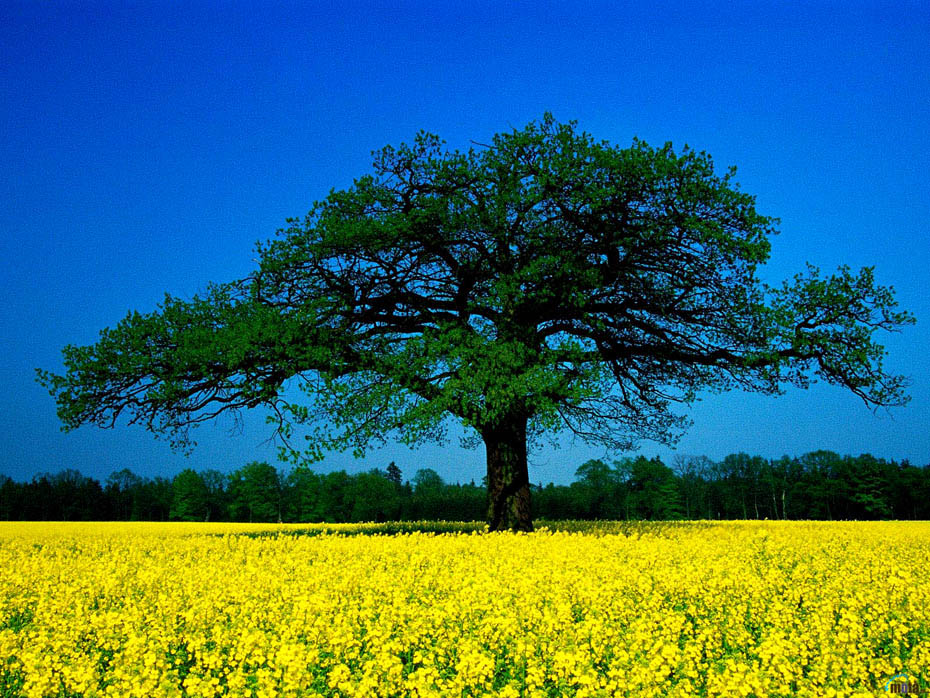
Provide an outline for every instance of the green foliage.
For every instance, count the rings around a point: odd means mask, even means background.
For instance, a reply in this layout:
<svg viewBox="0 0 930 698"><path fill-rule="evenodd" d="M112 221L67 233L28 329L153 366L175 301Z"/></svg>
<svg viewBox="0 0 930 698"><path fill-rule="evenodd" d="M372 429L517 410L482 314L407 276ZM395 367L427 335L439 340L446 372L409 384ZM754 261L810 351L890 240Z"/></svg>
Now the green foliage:
<svg viewBox="0 0 930 698"><path fill-rule="evenodd" d="M143 480L126 467L111 474L106 481L106 492L113 503L112 515L119 520L138 520L139 517L137 495Z"/></svg>
<svg viewBox="0 0 930 698"><path fill-rule="evenodd" d="M430 468L422 468L417 470L413 478L414 490L416 494L430 494L440 492L445 484L442 479L436 471Z"/></svg>
<svg viewBox="0 0 930 698"><path fill-rule="evenodd" d="M15 632L19 632L33 621L34 617L34 609L30 607L24 607L22 608L13 610L8 612L5 618L0 623L0 630L7 629Z"/></svg>
<svg viewBox="0 0 930 698"><path fill-rule="evenodd" d="M0 666L0 698L21 698L24 696L23 689L25 682L25 676L22 670L15 667L13 660L11 658L6 660L6 666Z"/></svg>
<svg viewBox="0 0 930 698"><path fill-rule="evenodd" d="M641 456L634 459L629 459L617 466L629 472L628 481L631 518L657 520L681 519L682 509L678 483L672 470L657 457L650 459Z"/></svg>
<svg viewBox="0 0 930 698"><path fill-rule="evenodd" d="M230 474L229 486L230 515L234 521L260 522L282 521L282 492L280 475L274 467L265 462L251 462Z"/></svg>
<svg viewBox="0 0 930 698"><path fill-rule="evenodd" d="M463 152L447 150L437 136L421 132L412 143L375 152L372 172L314 204L304 219L291 219L274 240L258 245L259 268L245 279L213 286L189 301L167 297L154 313L133 312L89 347L65 346L63 375L39 369L38 380L54 395L65 430L88 424L111 428L121 417L144 426L181 448L191 447L190 428L223 412L264 406L282 444L281 457L298 466L321 458L330 449L351 449L357 454L391 437L412 445L444 438L451 418L475 433L488 446L489 522L529 530L526 443L562 429L615 451L627 450L642 438L673 444L689 422L683 410L703 391L747 390L776 395L787 385L806 387L814 376L849 390L871 406L903 405L907 380L884 369L884 350L874 335L913 323L911 315L897 310L892 289L876 284L872 268L825 275L813 266L777 288L761 282L756 269L767 260L777 220L756 212L754 197L739 190L733 167L720 175L709 154L634 141L628 149L610 145L548 115L538 122L493 137L491 144ZM280 517L280 503L254 501L243 482L232 483L237 517ZM297 401L283 390L288 380L306 394ZM861 506L879 512L877 499L863 498ZM306 444L294 443L295 425L305 432Z"/></svg>
<svg viewBox="0 0 930 698"><path fill-rule="evenodd" d="M285 479L285 488L289 495L287 499L286 510L287 521L318 523L327 520L325 510L322 504L322 477L308 467L299 467L292 470Z"/></svg>
<svg viewBox="0 0 930 698"><path fill-rule="evenodd" d="M172 501L170 515L171 520L202 521L209 519L209 493L203 476L189 468L181 471L174 479L172 485Z"/></svg>
<svg viewBox="0 0 930 698"><path fill-rule="evenodd" d="M393 460L388 466L385 472L386 477L398 488L402 485L402 472Z"/></svg>
<svg viewBox="0 0 930 698"><path fill-rule="evenodd" d="M585 461L575 472L576 481L574 486L577 502L585 504L572 516L593 519L615 519L626 518L627 510L627 492L624 486L623 473L598 459Z"/></svg>
<svg viewBox="0 0 930 698"><path fill-rule="evenodd" d="M624 458L609 464L602 460L587 460L576 469L576 480L570 485L533 486L533 517L548 521L587 520L614 521L696 519L930 519L930 468L886 461L867 454L854 457L827 451L817 451L799 456L770 460L742 453L732 454L717 463L705 457L675 457L673 469L656 458ZM320 473L303 466L283 473L265 464L251 464L234 475L235 486L226 486L228 478L213 470L196 473L208 486L210 521L249 520L250 512L244 481L250 481L253 520L278 521L278 507L282 522L474 521L483 518L487 491L485 485L446 483L433 469L421 468L410 481L397 484L381 469L352 474L341 471ZM120 490L108 485L98 508L84 509L80 500L66 501L67 496L81 496L59 484L68 478L36 479L25 483L3 482L5 519L35 519L37 499L43 501L45 518L58 521L80 510L80 518L89 520L126 519L126 511L117 504L125 499L140 503L136 519L165 520L173 491L172 482L159 478L153 481L122 470L118 477L126 486ZM28 622L30 609L21 607L0 615L0 628L21 628ZM148 498L161 491L167 491L169 503L147 505Z"/></svg>
<svg viewBox="0 0 930 698"><path fill-rule="evenodd" d="M775 393L785 384L806 385L812 373L847 388L873 406L904 403L904 379L884 372L882 348L872 335L913 321L897 310L891 289L876 285L872 268L823 276L814 267L777 289L759 282L755 268L767 260L776 220L756 212L754 197L738 190L732 169L720 176L707 153L650 146L638 140L623 150L546 116L541 122L495 136L489 146L462 152L445 150L438 137L421 132L411 144L376 152L372 172L323 200L260 248L260 268L246 280L211 287L206 295L187 302L168 297L155 313L132 313L91 347L65 347L65 375L39 371L39 380L54 394L65 429L88 423L109 427L122 415L186 445L189 427L222 411L270 405L280 434L287 438L294 423L319 426L303 453L317 458L330 446L361 449L392 432L409 443L442 437L448 414L480 432L522 414L533 432L563 428L619 448L640 437L671 442L687 421L671 407L692 401L699 390L746 389ZM298 376L316 409L281 398L283 381Z"/></svg>
<svg viewBox="0 0 930 698"><path fill-rule="evenodd" d="M394 483L390 481L382 471L375 470L365 473L360 473L353 478L350 496L354 503L348 520L355 522L374 521L379 522L397 519L400 512L400 505L397 488Z"/></svg>

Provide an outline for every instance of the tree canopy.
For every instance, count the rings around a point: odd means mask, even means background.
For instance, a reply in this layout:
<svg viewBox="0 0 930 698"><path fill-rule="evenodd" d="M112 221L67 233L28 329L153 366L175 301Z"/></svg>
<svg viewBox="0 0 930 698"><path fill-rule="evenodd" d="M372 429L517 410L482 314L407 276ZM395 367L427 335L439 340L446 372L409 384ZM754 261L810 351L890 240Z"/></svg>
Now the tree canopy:
<svg viewBox="0 0 930 698"><path fill-rule="evenodd" d="M90 346L64 348L65 374L39 371L39 379L54 394L65 429L89 423L109 427L123 417L186 446L191 425L240 408L268 407L288 453L318 458L329 448L365 449L372 441L394 437L411 444L443 437L450 417L473 431L487 447L490 526L530 529L527 441L562 429L619 451L644 438L671 444L688 424L684 407L702 391L740 389L773 394L790 385L805 387L816 377L847 389L873 407L904 404L906 381L883 368L884 349L873 337L913 321L897 308L892 289L876 284L872 268L824 275L813 266L778 287L761 282L756 269L767 260L777 220L756 212L754 197L738 189L732 169L719 175L707 153L634 143L628 148L615 147L548 116L463 152L447 149L437 136L421 132L412 143L375 152L372 173L329 195L259 248L259 268L247 278L211 287L190 301L168 297L154 313L132 313ZM306 448L291 445L294 424L313 429ZM304 391L306 399L292 399L291 381Z"/></svg>

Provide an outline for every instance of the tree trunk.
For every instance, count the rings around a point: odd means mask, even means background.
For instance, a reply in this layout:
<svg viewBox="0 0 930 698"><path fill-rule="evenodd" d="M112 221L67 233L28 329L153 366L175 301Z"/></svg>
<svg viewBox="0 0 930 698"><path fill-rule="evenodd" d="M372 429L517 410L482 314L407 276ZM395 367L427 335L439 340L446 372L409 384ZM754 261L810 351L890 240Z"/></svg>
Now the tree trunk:
<svg viewBox="0 0 930 698"><path fill-rule="evenodd" d="M533 531L528 474L526 430L528 420L524 417L514 417L502 423L482 430L487 455L488 511L487 519L490 530Z"/></svg>

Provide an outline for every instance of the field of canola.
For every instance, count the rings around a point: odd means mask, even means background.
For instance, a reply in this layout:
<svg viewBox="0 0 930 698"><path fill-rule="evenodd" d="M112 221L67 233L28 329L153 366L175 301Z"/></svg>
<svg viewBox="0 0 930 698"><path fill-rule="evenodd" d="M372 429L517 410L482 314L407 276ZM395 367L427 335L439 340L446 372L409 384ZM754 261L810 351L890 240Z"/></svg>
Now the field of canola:
<svg viewBox="0 0 930 698"><path fill-rule="evenodd" d="M379 530L376 525L331 527L216 524L118 524L0 523L0 697L70 697L253 696L257 697L378 696L787 696L882 695L890 677L904 671L927 692L930 684L930 523L867 523L733 522L576 526L574 531L542 530L529 535L468 533L379 535L345 535Z"/></svg>

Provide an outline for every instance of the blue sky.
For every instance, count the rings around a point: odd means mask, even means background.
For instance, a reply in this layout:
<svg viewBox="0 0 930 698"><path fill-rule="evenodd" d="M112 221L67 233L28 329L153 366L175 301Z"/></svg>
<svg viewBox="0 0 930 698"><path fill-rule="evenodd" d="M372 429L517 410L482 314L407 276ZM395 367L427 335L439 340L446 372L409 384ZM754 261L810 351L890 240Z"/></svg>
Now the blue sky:
<svg viewBox="0 0 930 698"><path fill-rule="evenodd" d="M926 2L568 3L317 3L1 2L0 10L0 335L6 358L0 367L0 472L21 479L70 467L100 478L124 466L146 476L173 475L184 467L233 469L251 460L275 458L262 415L245 415L241 433L228 421L200 428L195 453L186 459L140 428L59 430L52 399L33 380L34 367L59 368L61 346L87 343L132 310L151 311L167 292L184 297L252 270L255 242L269 238L287 217L303 215L313 202L368 171L371 151L429 129L459 149L552 112L559 120L574 119L593 136L627 146L633 138L708 151L721 169L736 164L741 188L757 196L758 210L782 220L764 276L772 282L794 275L808 261L822 267L875 265L878 281L895 286L901 306L917 315L918 324L886 339L889 368L912 377L910 406L877 416L850 395L825 385L772 398L735 393L706 397L689 412L695 423L675 451L645 442L646 455L703 454L717 459L737 450L772 457L824 448L930 464L930 379L925 347L930 346L930 298L924 281L930 264L930 6ZM446 447L387 447L361 462L337 453L318 466L356 471L396 461L406 475L429 465L449 480L481 479L484 450L462 451L454 441ZM565 440L561 449L541 448L531 455L531 480L567 482L583 459L604 454Z"/></svg>

